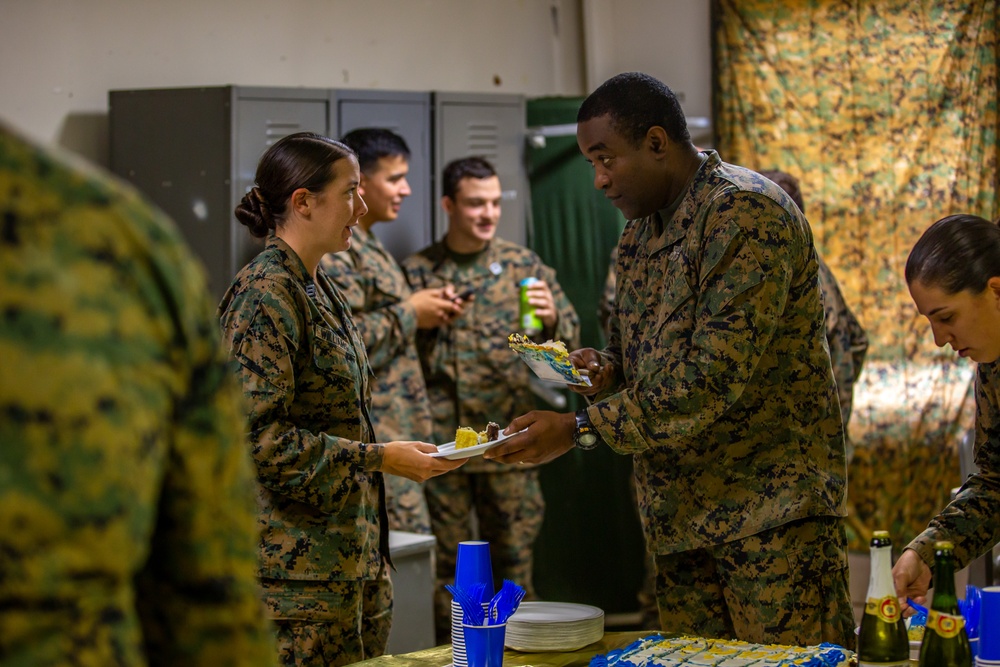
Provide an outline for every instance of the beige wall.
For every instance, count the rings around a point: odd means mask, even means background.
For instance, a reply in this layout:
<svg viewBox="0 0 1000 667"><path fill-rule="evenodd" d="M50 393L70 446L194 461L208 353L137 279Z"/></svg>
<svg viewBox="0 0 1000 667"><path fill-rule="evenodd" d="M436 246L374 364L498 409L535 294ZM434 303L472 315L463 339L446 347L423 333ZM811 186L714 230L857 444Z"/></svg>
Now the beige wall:
<svg viewBox="0 0 1000 667"><path fill-rule="evenodd" d="M711 116L711 53L709 0L583 0L582 11L584 19L585 49L589 57L585 73L588 91L620 71L643 71L659 78L677 92L688 116Z"/></svg>
<svg viewBox="0 0 1000 667"><path fill-rule="evenodd" d="M107 164L107 93L112 89L233 84L518 93L531 97L583 94L611 74L628 69L644 69L684 93L685 109L692 115L708 115L710 67L707 0L281 0L0 0L0 117L40 141L58 143L100 163Z"/></svg>

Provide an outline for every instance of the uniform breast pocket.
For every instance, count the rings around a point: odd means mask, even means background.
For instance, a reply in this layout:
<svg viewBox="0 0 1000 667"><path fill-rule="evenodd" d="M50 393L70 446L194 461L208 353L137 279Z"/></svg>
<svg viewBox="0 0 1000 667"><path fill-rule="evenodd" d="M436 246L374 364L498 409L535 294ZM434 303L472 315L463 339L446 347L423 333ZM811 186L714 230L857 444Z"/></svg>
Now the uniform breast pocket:
<svg viewBox="0 0 1000 667"><path fill-rule="evenodd" d="M521 331L518 320L519 301L516 292L512 295L498 288L486 290L473 301L471 308L463 317L471 317L472 321L466 323L466 333L474 338L474 342L481 360L495 370L502 372L523 362L510 350L508 336L512 333Z"/></svg>
<svg viewBox="0 0 1000 667"><path fill-rule="evenodd" d="M693 319L693 309L695 301L695 293L685 276L682 272L665 273L655 299L656 305L654 313L650 318L656 335L661 336L675 326L688 327Z"/></svg>
<svg viewBox="0 0 1000 667"><path fill-rule="evenodd" d="M371 297L372 302L377 306L381 306L398 302L403 296L409 294L409 290L404 280L394 272L386 270L376 272L371 287L372 292Z"/></svg>
<svg viewBox="0 0 1000 667"><path fill-rule="evenodd" d="M664 272L654 279L639 283L625 280L619 290L620 309L623 325L631 332L631 337L640 340L647 340L658 336L665 325L673 320L677 320L684 307L694 302L694 293L683 274Z"/></svg>
<svg viewBox="0 0 1000 667"><path fill-rule="evenodd" d="M336 331L327 327L318 325L313 327L314 344L313 365L320 375L334 375L352 382L359 382L360 370L360 364L356 354L348 340Z"/></svg>

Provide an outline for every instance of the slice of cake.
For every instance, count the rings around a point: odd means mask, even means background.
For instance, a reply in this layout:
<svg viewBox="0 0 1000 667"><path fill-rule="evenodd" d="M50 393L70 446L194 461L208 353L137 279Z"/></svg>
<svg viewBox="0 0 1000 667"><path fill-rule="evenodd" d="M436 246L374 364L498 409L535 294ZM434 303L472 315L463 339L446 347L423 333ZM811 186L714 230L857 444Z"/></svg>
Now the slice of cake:
<svg viewBox="0 0 1000 667"><path fill-rule="evenodd" d="M591 386L591 382L588 377L584 377L574 366L569 358L569 353L564 342L555 340L549 340L542 344L535 343L530 339L518 333L513 333L508 336L509 347L518 354L525 363L542 379L577 385Z"/></svg>
<svg viewBox="0 0 1000 667"><path fill-rule="evenodd" d="M479 443L479 435L474 429L467 427L459 427L456 432L455 439L455 450L477 446Z"/></svg>
<svg viewBox="0 0 1000 667"><path fill-rule="evenodd" d="M805 647L755 644L739 641L683 636L669 639L659 635L653 635L638 640L624 648L597 655L590 661L590 667L672 667L676 666L747 667L790 667L794 665L812 667L846 667L853 662L853 653L839 646L833 644Z"/></svg>
<svg viewBox="0 0 1000 667"><path fill-rule="evenodd" d="M486 438L487 442L491 442L496 441L499 437L500 432L500 428L498 424L492 421L488 422L486 430Z"/></svg>
<svg viewBox="0 0 1000 667"><path fill-rule="evenodd" d="M478 433L478 440L479 444L483 444L495 441L498 439L500 430L499 425L494 422L489 422L486 429Z"/></svg>

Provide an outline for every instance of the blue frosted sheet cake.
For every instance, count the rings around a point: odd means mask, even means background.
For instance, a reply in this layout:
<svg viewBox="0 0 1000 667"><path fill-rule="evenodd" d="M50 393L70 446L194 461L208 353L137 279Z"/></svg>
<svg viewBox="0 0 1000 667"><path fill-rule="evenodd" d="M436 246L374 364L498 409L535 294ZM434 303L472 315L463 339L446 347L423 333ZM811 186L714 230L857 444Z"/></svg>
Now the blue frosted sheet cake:
<svg viewBox="0 0 1000 667"><path fill-rule="evenodd" d="M753 644L746 642L685 636L667 639L659 635L652 635L636 641L626 647L596 656L590 661L590 667L671 667L679 665L689 666L738 667L783 667L792 665L810 667L845 667L852 662L853 653L833 643L810 647Z"/></svg>

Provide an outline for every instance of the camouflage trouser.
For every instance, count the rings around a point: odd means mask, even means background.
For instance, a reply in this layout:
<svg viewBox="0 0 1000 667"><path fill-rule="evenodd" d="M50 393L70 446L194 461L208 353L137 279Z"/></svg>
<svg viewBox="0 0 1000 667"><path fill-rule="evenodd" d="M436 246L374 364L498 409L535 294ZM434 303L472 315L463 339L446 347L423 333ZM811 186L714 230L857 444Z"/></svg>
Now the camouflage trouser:
<svg viewBox="0 0 1000 667"><path fill-rule="evenodd" d="M387 569L384 565L377 579L369 581L306 581L265 579L261 580L264 601L276 628L279 664L283 666L310 667L338 667L382 655L385 651L392 619L392 586Z"/></svg>
<svg viewBox="0 0 1000 667"><path fill-rule="evenodd" d="M426 492L437 548L435 599L435 627L438 644L449 643L451 626L451 595L443 588L454 581L458 542L479 539L489 542L493 577L497 584L508 578L526 589L526 599L536 598L532 581L533 546L541 527L544 514L544 506L538 468L497 473L453 473L432 478L426 483ZM478 536L473 535L470 520L474 510L478 524Z"/></svg>
<svg viewBox="0 0 1000 667"><path fill-rule="evenodd" d="M639 628L646 630L655 630L660 627L655 586L656 575L655 556L648 549L644 551L643 576L636 598L640 614ZM634 475L629 475L629 482L630 493L636 505L636 515L639 519L636 484Z"/></svg>
<svg viewBox="0 0 1000 667"><path fill-rule="evenodd" d="M386 484L386 502L390 529L400 531L430 535L431 531L430 517L424 492L423 484L403 477L386 474L385 478Z"/></svg>
<svg viewBox="0 0 1000 667"><path fill-rule="evenodd" d="M795 521L741 540L712 547L656 557L656 588L661 627L665 631L754 642L793 645L813 645L829 641L853 650L855 643L853 612L850 601L845 529L843 519L834 517L820 517Z"/></svg>

